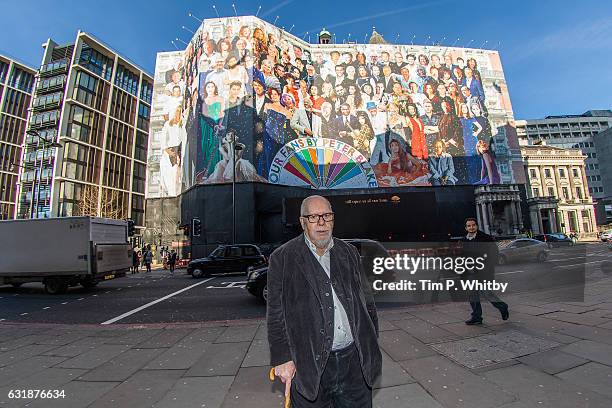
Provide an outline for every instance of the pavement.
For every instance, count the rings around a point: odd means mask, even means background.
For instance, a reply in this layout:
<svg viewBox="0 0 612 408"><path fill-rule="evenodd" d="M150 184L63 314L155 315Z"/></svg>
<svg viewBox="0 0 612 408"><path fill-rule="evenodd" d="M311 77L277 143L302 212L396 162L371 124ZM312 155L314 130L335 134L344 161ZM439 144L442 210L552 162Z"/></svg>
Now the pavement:
<svg viewBox="0 0 612 408"><path fill-rule="evenodd" d="M497 310L483 302L485 322L484 326L467 326L462 322L469 316L469 304L447 303L380 310L380 344L383 354L383 373L374 390L374 407L405 407L528 408L533 407L612 408L612 277L600 272L587 281L583 302L548 302L539 294L514 294L504 298L510 305L510 320L502 321ZM283 403L282 385L268 381L269 356L265 320L259 318L195 323L85 325L0 323L0 407L68 407L72 408L131 407L186 407L281 407ZM10 390L63 390L64 398L9 398Z"/></svg>

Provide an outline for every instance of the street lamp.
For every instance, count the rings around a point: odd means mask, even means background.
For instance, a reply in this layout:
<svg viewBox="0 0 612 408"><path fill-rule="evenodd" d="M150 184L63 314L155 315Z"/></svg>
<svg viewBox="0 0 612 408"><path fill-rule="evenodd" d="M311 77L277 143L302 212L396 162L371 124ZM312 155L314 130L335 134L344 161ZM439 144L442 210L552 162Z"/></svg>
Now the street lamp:
<svg viewBox="0 0 612 408"><path fill-rule="evenodd" d="M38 171L35 169L33 186L30 209L30 218L35 218L33 217L34 207L33 203L34 201L34 194L36 194L36 207L37 219L38 217L39 196L40 192L40 181L42 177L42 165L44 158L44 149L46 145L52 147L59 148L64 147L57 142L50 142L46 139L41 136L36 130L29 130L25 133L28 135L37 137L37 144L35 160L35 165L38 160L37 153L39 149L41 141L43 144L43 156L38 164Z"/></svg>
<svg viewBox="0 0 612 408"><path fill-rule="evenodd" d="M232 244L236 244L236 211L235 198L236 176L236 153L244 149L244 144L240 143L236 143L236 134L235 130L231 129L227 131L231 134L232 163L233 167L232 174Z"/></svg>

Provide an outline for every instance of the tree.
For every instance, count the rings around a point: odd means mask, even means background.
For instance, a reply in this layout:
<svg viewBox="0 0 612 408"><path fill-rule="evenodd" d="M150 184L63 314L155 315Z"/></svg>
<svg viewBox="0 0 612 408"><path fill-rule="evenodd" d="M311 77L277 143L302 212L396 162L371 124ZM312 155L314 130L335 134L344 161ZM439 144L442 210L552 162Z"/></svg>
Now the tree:
<svg viewBox="0 0 612 408"><path fill-rule="evenodd" d="M82 216L97 216L114 219L122 219L126 218L124 207L123 194L116 190L102 188L102 195L99 209L98 205L100 188L97 186L87 185L82 188L79 202L75 211L75 215Z"/></svg>

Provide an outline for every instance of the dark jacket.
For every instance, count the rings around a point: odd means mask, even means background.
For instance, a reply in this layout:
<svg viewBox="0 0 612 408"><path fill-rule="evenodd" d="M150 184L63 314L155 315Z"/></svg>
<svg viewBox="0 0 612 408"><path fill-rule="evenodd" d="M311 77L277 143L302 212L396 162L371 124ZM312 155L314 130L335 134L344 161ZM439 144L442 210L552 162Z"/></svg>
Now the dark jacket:
<svg viewBox="0 0 612 408"><path fill-rule="evenodd" d="M495 267L498 261L498 247L493 237L482 231L478 230L475 237L471 240L467 240L467 236L463 236L463 256L475 258L480 257L486 257L485 264L483 271L471 274L465 274L461 276L464 278L482 280L490 280L494 278Z"/></svg>
<svg viewBox="0 0 612 408"><path fill-rule="evenodd" d="M359 255L354 247L336 238L330 254L331 281L306 244L304 235L300 235L274 251L270 258L267 278L268 286L267 325L272 367L293 360L296 367L294 382L298 391L308 399L314 400L318 394L320 379L332 347L334 312L331 291L332 285L347 314L351 330L359 356L364 377L368 385L372 386L381 372L382 358L377 340L378 323L375 305L370 291L362 289L362 282L367 282L361 272Z"/></svg>

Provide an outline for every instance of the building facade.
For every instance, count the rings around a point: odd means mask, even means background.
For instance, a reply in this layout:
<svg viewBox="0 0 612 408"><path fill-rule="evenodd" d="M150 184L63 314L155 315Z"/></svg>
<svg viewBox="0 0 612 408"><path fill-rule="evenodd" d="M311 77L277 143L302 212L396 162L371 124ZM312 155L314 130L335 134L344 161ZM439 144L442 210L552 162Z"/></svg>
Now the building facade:
<svg viewBox="0 0 612 408"><path fill-rule="evenodd" d="M31 134L24 139L23 164L17 214L18 218L90 215L121 219L134 219L136 226L144 227L145 185L149 122L153 84L153 78L137 66L89 34L79 31L74 42L61 46L50 39L43 45L44 53L37 77L28 125Z"/></svg>
<svg viewBox="0 0 612 408"><path fill-rule="evenodd" d="M604 229L608 230L612 225L612 160L608 159L612 157L612 127L595 135L594 138L595 149L597 153L602 159L599 164L599 169L604 192L604 196L598 199L598 204L596 207L596 213L600 229Z"/></svg>
<svg viewBox="0 0 612 408"><path fill-rule="evenodd" d="M597 230L593 200L589 192L585 164L587 157L580 149L564 149L544 144L539 145L521 146L521 152L528 180L527 193L530 219L533 232L537 234L560 232L568 234L575 233L580 237L595 237Z"/></svg>
<svg viewBox="0 0 612 408"><path fill-rule="evenodd" d="M590 110L580 115L548 116L544 119L516 120L517 135L520 143L529 145L539 141L545 141L547 145L561 148L580 149L586 156L585 169L589 192L595 202L598 225L608 223L606 219L603 198L611 194L612 192L606 191L602 178L600 159L606 159L606 156L602 156L595 146L594 137L601 132L612 127L612 110Z"/></svg>
<svg viewBox="0 0 612 408"><path fill-rule="evenodd" d="M21 164L21 153L25 135L28 111L31 101L36 73L35 69L8 57L0 55L0 220L14 218L16 209L19 173Z"/></svg>

